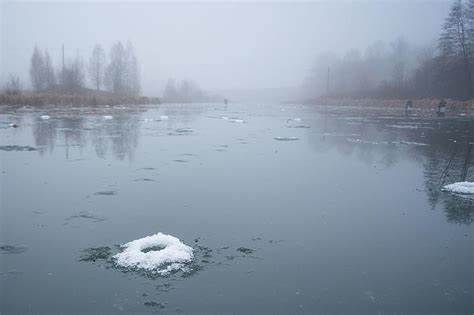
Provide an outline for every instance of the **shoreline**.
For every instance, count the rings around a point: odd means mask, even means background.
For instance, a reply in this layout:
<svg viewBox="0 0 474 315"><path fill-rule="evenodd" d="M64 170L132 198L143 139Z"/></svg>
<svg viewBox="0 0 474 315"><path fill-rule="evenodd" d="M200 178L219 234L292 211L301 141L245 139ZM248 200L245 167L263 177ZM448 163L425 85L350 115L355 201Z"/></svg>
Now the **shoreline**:
<svg viewBox="0 0 474 315"><path fill-rule="evenodd" d="M405 99L388 99L366 98L351 98L347 97L341 98L321 97L316 99L306 100L302 102L303 104L319 106L350 107L365 108L368 110L376 108L385 108L388 110L395 110L393 109L405 110L405 105L408 100L412 100L413 106L410 111L412 112L421 110L431 112L435 115L441 98ZM474 117L474 99L465 101L449 99L445 99L447 106L446 117L457 116Z"/></svg>
<svg viewBox="0 0 474 315"><path fill-rule="evenodd" d="M161 100L157 97L135 96L116 95L103 92L99 93L74 93L68 94L40 92L25 92L20 94L0 94L0 105L9 106L40 106L55 105L66 106L70 105L79 106L88 106L123 105L132 105L155 104L160 104Z"/></svg>

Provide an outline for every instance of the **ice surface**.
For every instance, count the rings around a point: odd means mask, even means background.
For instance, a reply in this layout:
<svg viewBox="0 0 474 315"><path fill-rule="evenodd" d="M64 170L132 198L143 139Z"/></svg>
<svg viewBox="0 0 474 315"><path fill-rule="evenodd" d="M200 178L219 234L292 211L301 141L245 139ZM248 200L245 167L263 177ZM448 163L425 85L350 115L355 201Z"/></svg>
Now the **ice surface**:
<svg viewBox="0 0 474 315"><path fill-rule="evenodd" d="M108 120L112 120L113 118L113 116L109 115L105 115L104 114L103 119Z"/></svg>
<svg viewBox="0 0 474 315"><path fill-rule="evenodd" d="M443 186L443 190L459 194L474 194L474 182L470 182L464 181L466 182L458 182L451 184Z"/></svg>
<svg viewBox="0 0 474 315"><path fill-rule="evenodd" d="M41 119L45 120L50 119L50 116L48 115L43 115L42 114Z"/></svg>
<svg viewBox="0 0 474 315"><path fill-rule="evenodd" d="M127 268L134 268L143 269L149 271L154 271L161 275L165 275L171 272L185 269L185 264L191 262L194 257L192 247L186 245L177 238L173 236L161 233L138 239L122 245L123 251L113 256L119 266ZM151 248L159 248L159 250L150 250L145 252L145 250Z"/></svg>
<svg viewBox="0 0 474 315"><path fill-rule="evenodd" d="M161 115L160 118L160 120L167 120L170 118L166 115Z"/></svg>

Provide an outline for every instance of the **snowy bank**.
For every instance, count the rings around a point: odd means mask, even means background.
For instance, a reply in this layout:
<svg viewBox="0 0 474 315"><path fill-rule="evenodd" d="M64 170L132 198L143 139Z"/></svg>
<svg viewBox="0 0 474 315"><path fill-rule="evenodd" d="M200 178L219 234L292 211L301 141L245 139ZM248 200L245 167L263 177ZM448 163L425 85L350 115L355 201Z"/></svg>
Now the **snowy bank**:
<svg viewBox="0 0 474 315"><path fill-rule="evenodd" d="M184 269L185 264L192 261L194 257L192 247L186 245L177 238L173 236L160 233L157 234L138 239L122 245L123 251L113 256L116 261L117 265L127 268L137 268L155 272L162 275L165 275L171 272Z"/></svg>
<svg viewBox="0 0 474 315"><path fill-rule="evenodd" d="M458 182L444 186L443 190L459 194L474 194L474 182L469 182L465 181L467 182Z"/></svg>

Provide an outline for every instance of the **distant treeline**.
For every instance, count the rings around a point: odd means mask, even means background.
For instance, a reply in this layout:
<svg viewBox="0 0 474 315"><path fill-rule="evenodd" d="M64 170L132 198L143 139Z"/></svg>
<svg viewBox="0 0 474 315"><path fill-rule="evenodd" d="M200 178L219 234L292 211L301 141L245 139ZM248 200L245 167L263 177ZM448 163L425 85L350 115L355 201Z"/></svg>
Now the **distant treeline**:
<svg viewBox="0 0 474 315"><path fill-rule="evenodd" d="M340 97L413 98L423 98L432 97L462 99L469 99L473 98L474 52L474 0L465 1L455 0L445 21L438 41L431 46L423 48L408 44L403 38L399 38L388 45L380 41L370 45L363 54L357 50L351 50L342 56L332 53L326 53L319 56L304 83L303 90L306 98L313 98L321 96Z"/></svg>
<svg viewBox="0 0 474 315"><path fill-rule="evenodd" d="M103 48L100 44L95 45L89 58L88 62L84 63L82 57L78 55L74 58L66 61L62 60L54 63L47 50L41 50L35 45L30 61L29 74L33 91L44 94L89 94L90 90L110 92L108 98L113 94L119 96L137 96L140 92L140 78L138 61L135 55L133 46L129 41L125 45L118 41L111 47L108 59ZM20 94L22 86L18 76L11 75L4 87L5 95L11 95Z"/></svg>
<svg viewBox="0 0 474 315"><path fill-rule="evenodd" d="M191 102L205 102L222 101L222 97L217 96L213 95L209 95L200 88L198 84L191 80L183 80L178 82L170 78L167 83L163 92L163 102L182 102L186 103Z"/></svg>

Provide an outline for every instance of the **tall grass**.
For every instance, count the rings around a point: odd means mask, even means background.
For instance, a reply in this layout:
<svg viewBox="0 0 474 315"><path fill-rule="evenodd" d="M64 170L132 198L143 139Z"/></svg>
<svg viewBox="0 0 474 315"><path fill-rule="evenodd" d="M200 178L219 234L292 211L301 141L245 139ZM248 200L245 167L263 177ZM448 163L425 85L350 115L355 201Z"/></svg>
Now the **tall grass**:
<svg viewBox="0 0 474 315"><path fill-rule="evenodd" d="M26 92L18 94L14 94L0 93L0 105L28 105L32 106L51 105L82 105L87 106L102 105L149 104L156 104L160 103L160 99L141 96L132 96L116 95L108 93L66 94L43 92Z"/></svg>

